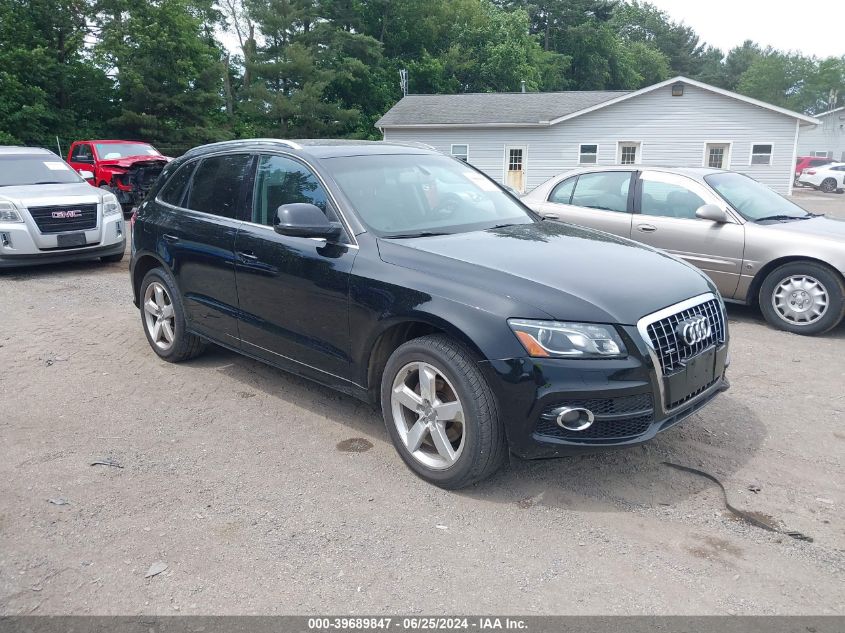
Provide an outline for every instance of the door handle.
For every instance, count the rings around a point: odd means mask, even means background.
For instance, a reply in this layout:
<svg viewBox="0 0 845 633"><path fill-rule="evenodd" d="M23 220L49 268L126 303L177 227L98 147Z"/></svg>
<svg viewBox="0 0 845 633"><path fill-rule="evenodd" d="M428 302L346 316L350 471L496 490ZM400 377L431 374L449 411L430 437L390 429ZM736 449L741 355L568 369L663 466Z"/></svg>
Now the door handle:
<svg viewBox="0 0 845 633"><path fill-rule="evenodd" d="M258 261L259 257L252 252L248 251L240 251L236 253L240 259L245 262L253 262Z"/></svg>
<svg viewBox="0 0 845 633"><path fill-rule="evenodd" d="M657 230L655 226L648 224L640 224L636 226L638 231L651 233L649 232L654 232Z"/></svg>
<svg viewBox="0 0 845 633"><path fill-rule="evenodd" d="M179 241L179 238L177 236L170 234L163 234L162 237L165 241L169 242L174 243Z"/></svg>

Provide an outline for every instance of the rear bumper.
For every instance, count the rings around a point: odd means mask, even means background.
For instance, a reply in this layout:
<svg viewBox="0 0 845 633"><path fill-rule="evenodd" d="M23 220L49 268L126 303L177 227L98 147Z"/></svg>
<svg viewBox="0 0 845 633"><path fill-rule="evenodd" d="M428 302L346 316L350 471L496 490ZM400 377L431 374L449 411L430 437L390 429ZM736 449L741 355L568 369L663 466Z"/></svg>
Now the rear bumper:
<svg viewBox="0 0 845 633"><path fill-rule="evenodd" d="M729 386L725 376L728 361L726 344L716 350L714 380L698 394L672 409L665 407L664 378L645 350L621 360L575 360L524 358L490 361L480 363L497 396L501 417L505 425L511 450L522 458L544 458L588 453L641 444L700 410ZM595 421L587 430L577 432L561 428L556 421L556 413L563 407L576 407L588 409L595 414Z"/></svg>

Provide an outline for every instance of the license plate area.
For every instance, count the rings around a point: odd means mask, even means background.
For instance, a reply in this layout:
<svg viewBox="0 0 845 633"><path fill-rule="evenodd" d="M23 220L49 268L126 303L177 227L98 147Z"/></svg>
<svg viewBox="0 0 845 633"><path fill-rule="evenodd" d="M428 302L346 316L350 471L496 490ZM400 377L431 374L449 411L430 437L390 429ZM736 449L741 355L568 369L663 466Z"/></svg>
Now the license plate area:
<svg viewBox="0 0 845 633"><path fill-rule="evenodd" d="M716 375L717 352L715 346L687 360L684 368L670 375L665 378L667 406L672 409L702 391L708 386L714 382Z"/></svg>
<svg viewBox="0 0 845 633"><path fill-rule="evenodd" d="M74 247L87 245L86 236L84 232L77 232L75 233L61 234L57 236L57 247Z"/></svg>

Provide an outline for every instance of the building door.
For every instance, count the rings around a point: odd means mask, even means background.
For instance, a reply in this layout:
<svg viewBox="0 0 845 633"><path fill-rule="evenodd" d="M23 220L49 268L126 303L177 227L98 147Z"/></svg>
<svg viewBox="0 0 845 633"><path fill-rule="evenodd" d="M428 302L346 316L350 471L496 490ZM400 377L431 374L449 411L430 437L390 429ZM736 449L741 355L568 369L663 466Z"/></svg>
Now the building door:
<svg viewBox="0 0 845 633"><path fill-rule="evenodd" d="M703 166L718 169L728 169L730 160L730 143L707 143L705 149L705 162Z"/></svg>
<svg viewBox="0 0 845 633"><path fill-rule="evenodd" d="M521 193L525 192L525 147L506 147L505 152L505 184L508 186Z"/></svg>

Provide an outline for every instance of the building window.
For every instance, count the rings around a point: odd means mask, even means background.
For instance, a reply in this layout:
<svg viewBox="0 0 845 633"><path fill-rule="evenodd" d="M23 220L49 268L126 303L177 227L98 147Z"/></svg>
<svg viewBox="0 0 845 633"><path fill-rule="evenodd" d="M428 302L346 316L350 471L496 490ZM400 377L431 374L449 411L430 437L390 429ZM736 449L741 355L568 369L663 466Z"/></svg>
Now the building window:
<svg viewBox="0 0 845 633"><path fill-rule="evenodd" d="M456 158L464 162L468 162L468 144L452 144L451 147L451 155Z"/></svg>
<svg viewBox="0 0 845 633"><path fill-rule="evenodd" d="M505 184L518 192L525 192L525 163L524 148L518 147L505 147Z"/></svg>
<svg viewBox="0 0 845 633"><path fill-rule="evenodd" d="M640 162L640 149L641 143L637 142L620 142L618 145L618 163L624 165L632 165Z"/></svg>
<svg viewBox="0 0 845 633"><path fill-rule="evenodd" d="M826 151L813 151L812 156L817 157L821 157L828 158L830 154Z"/></svg>
<svg viewBox="0 0 845 633"><path fill-rule="evenodd" d="M773 146L772 144L752 144L751 161L751 165L771 165L772 160Z"/></svg>
<svg viewBox="0 0 845 633"><path fill-rule="evenodd" d="M598 144L581 144L579 150L579 164L597 164Z"/></svg>
<svg viewBox="0 0 845 633"><path fill-rule="evenodd" d="M722 169L728 168L730 160L730 144L726 143L707 143L705 147L705 161L704 165L711 168Z"/></svg>

